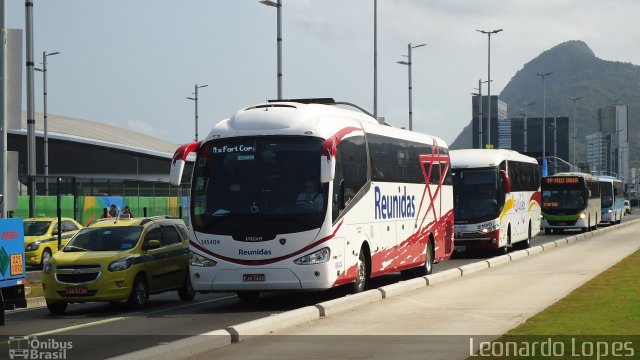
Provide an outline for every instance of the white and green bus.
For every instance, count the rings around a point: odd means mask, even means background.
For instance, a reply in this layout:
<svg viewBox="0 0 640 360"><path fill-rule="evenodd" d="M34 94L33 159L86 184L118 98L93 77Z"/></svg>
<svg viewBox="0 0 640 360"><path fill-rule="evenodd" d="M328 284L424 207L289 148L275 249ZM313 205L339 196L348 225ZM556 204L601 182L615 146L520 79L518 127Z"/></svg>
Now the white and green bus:
<svg viewBox="0 0 640 360"><path fill-rule="evenodd" d="M547 235L553 232L560 233L567 229L579 229L584 232L597 228L597 224L602 218L601 208L600 185L598 179L588 174L576 172L566 172L543 178L541 183L542 197L542 217L541 227Z"/></svg>

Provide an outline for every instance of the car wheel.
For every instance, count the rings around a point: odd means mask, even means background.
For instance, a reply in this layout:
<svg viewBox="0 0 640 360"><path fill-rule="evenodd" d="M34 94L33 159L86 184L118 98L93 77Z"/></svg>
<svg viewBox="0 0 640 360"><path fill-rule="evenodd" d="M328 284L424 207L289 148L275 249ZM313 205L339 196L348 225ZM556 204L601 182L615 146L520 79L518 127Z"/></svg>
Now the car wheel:
<svg viewBox="0 0 640 360"><path fill-rule="evenodd" d="M41 258L41 264L43 267L45 263L50 261L52 256L51 250L47 248L48 249L43 250L43 252Z"/></svg>
<svg viewBox="0 0 640 360"><path fill-rule="evenodd" d="M48 302L48 300L46 304L48 309L52 314L54 314L58 315L64 313L69 303L65 302Z"/></svg>
<svg viewBox="0 0 640 360"><path fill-rule="evenodd" d="M184 282L182 286L178 291L179 298L183 301L189 301L193 300L196 294L195 290L194 290L191 282L189 273L187 272L185 281Z"/></svg>
<svg viewBox="0 0 640 360"><path fill-rule="evenodd" d="M359 293L365 291L367 287L368 283L368 277L369 271L367 263L366 254L363 247L361 248L357 264L356 271L356 278L352 286L352 293Z"/></svg>
<svg viewBox="0 0 640 360"><path fill-rule="evenodd" d="M133 309L139 309L143 308L146 304L148 300L149 294L147 285L146 281L142 275L138 275L135 279L132 288L131 293L127 302L128 306Z"/></svg>
<svg viewBox="0 0 640 360"><path fill-rule="evenodd" d="M252 302L257 300L261 292L257 291L239 291L238 290L237 295L240 300L244 302Z"/></svg>

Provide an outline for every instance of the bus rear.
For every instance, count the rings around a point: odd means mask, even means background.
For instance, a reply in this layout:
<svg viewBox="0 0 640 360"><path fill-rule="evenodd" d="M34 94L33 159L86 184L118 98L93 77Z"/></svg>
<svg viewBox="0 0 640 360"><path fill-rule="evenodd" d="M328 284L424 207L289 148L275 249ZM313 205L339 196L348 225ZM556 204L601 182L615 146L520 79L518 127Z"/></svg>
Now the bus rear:
<svg viewBox="0 0 640 360"><path fill-rule="evenodd" d="M22 308L27 307L24 288L26 281L23 228L22 219L12 218L14 219L0 219L0 293L0 325L4 325L4 314L5 310L12 310L16 308Z"/></svg>
<svg viewBox="0 0 640 360"><path fill-rule="evenodd" d="M602 217L600 223L606 223L613 224L620 223L625 214L624 195L624 189L622 181L610 176L598 176L597 178L600 184L601 205Z"/></svg>

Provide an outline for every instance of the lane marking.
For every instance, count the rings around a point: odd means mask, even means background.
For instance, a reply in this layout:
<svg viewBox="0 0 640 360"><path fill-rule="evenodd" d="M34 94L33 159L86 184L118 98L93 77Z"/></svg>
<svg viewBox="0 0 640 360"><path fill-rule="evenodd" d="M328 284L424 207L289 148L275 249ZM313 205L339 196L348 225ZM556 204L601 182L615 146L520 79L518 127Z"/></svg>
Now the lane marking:
<svg viewBox="0 0 640 360"><path fill-rule="evenodd" d="M95 326L129 319L143 315L147 315L194 306L218 301L236 298L236 295L207 300L195 303L187 304L168 308L149 311L144 311L133 313L128 315L105 319L92 322L65 327L28 335L26 336L31 337L42 336L56 334L73 330ZM8 343L8 340L4 341L0 341L0 345Z"/></svg>

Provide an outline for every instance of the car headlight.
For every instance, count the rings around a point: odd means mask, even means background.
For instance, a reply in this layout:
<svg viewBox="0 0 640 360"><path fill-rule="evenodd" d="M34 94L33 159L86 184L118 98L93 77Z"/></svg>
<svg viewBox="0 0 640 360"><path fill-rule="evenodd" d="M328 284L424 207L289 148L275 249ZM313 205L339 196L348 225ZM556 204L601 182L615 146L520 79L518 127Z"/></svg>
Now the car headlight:
<svg viewBox="0 0 640 360"><path fill-rule="evenodd" d="M217 262L211 259L205 257L194 252L190 250L189 253L189 263L191 266L204 267L211 267L217 265Z"/></svg>
<svg viewBox="0 0 640 360"><path fill-rule="evenodd" d="M25 251L27 252L34 251L38 249L40 244L40 241L35 241L30 243L25 247Z"/></svg>
<svg viewBox="0 0 640 360"><path fill-rule="evenodd" d="M131 255L114 261L109 264L108 266L108 270L113 272L125 270L129 268L134 264L136 256Z"/></svg>
<svg viewBox="0 0 640 360"><path fill-rule="evenodd" d="M47 274L51 273L52 267L51 261L48 261L44 263L43 268L43 273Z"/></svg>
<svg viewBox="0 0 640 360"><path fill-rule="evenodd" d="M324 263L330 260L330 250L328 246L317 251L294 260L294 263L298 265L307 265Z"/></svg>

